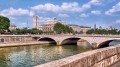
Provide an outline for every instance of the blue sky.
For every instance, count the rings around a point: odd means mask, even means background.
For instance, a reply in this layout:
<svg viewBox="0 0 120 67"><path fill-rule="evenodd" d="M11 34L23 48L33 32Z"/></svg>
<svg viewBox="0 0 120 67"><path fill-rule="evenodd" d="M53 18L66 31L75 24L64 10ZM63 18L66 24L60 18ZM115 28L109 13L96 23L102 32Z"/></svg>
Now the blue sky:
<svg viewBox="0 0 120 67"><path fill-rule="evenodd" d="M74 24L86 26L90 26L93 27L95 23L96 24L98 28L99 26L106 27L112 26L116 28L120 29L120 0L0 0L0 15L2 15L10 18L12 24L14 24L18 27L25 27L27 26L31 28L32 26L32 19L33 15L38 15L39 17L39 24L44 24L45 22L45 20L52 18L56 18L60 20L62 20L68 23L69 24ZM28 26L27 24L28 21Z"/></svg>

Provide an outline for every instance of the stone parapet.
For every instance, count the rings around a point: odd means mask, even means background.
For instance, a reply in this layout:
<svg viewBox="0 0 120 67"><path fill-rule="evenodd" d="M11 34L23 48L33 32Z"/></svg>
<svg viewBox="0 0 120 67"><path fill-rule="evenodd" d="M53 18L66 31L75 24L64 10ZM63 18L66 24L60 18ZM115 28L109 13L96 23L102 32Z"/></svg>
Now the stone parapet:
<svg viewBox="0 0 120 67"><path fill-rule="evenodd" d="M36 66L34 67L108 67L120 60L120 45L116 45L116 46L107 47L107 48L98 49L90 51L89 51L75 55L61 59L57 60L47 63Z"/></svg>
<svg viewBox="0 0 120 67"><path fill-rule="evenodd" d="M30 36L28 36L26 35L27 36L23 35L19 36L21 35L16 36L18 35L10 35L12 36L8 35L4 36L6 35L3 36L0 36L0 42L6 42L4 43L8 42L6 43L17 42L23 42L36 41Z"/></svg>

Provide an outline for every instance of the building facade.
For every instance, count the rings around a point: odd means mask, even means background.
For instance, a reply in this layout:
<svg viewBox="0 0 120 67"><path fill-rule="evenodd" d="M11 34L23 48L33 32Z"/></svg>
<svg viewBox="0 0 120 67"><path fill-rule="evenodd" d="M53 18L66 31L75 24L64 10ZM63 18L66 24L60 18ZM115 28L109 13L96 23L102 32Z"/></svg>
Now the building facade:
<svg viewBox="0 0 120 67"><path fill-rule="evenodd" d="M81 32L86 33L89 29L90 31L91 27L83 26L76 25L70 24L68 24L70 25L66 24L66 22L59 20L55 18L51 19L50 19L45 22L45 24L39 26L39 30L42 30L44 32L54 32L54 28L53 30L55 24L58 23L60 23L64 25L67 25L73 29L74 32L79 32L83 31Z"/></svg>
<svg viewBox="0 0 120 67"><path fill-rule="evenodd" d="M74 32L83 32L84 34L89 30L92 28L87 26L82 26L71 24L69 25L68 26L72 28Z"/></svg>
<svg viewBox="0 0 120 67"><path fill-rule="evenodd" d="M33 18L33 28L34 28L38 29L39 23L38 25L38 20L39 20L38 16L34 15Z"/></svg>
<svg viewBox="0 0 120 67"><path fill-rule="evenodd" d="M16 25L12 24L10 24L9 30L15 30L16 29Z"/></svg>
<svg viewBox="0 0 120 67"><path fill-rule="evenodd" d="M39 29L43 31L43 32L50 31L48 32L53 31L55 30L53 29L55 24L58 23L60 23L65 25L67 24L63 21L59 20L55 18L51 19L50 19L46 21L46 23L40 26L39 25Z"/></svg>

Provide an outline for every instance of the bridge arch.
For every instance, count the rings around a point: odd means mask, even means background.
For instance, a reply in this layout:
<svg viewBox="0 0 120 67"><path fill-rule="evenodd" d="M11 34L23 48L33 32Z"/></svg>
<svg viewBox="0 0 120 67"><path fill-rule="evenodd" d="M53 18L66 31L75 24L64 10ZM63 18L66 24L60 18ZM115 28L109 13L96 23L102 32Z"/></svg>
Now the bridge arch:
<svg viewBox="0 0 120 67"><path fill-rule="evenodd" d="M78 37L69 37L71 38L67 38L62 41L61 40L61 45L73 45L74 44L75 45L82 46L86 46L89 47L87 46L91 47L90 43L88 41ZM81 45L81 44L82 44L83 45Z"/></svg>
<svg viewBox="0 0 120 67"><path fill-rule="evenodd" d="M111 42L114 41L120 41L120 39L110 39L112 40L107 40L99 44L98 47L99 48L109 47Z"/></svg>
<svg viewBox="0 0 120 67"><path fill-rule="evenodd" d="M52 44L56 45L57 43L54 39L47 37L41 37L43 38L39 38L38 41L45 41L50 43L48 44Z"/></svg>
<svg viewBox="0 0 120 67"><path fill-rule="evenodd" d="M68 38L64 39L61 43L61 45L68 45L73 44L77 44L77 41L82 38L75 38L71 37L73 38Z"/></svg>

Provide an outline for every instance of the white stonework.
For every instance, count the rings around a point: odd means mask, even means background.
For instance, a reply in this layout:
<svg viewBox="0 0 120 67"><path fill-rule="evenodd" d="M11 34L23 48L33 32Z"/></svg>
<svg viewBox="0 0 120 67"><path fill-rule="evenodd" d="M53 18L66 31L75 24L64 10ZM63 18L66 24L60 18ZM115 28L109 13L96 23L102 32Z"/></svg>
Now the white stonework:
<svg viewBox="0 0 120 67"><path fill-rule="evenodd" d="M38 25L38 20L39 20L38 16L33 16L33 28L37 28L38 30L39 23Z"/></svg>

